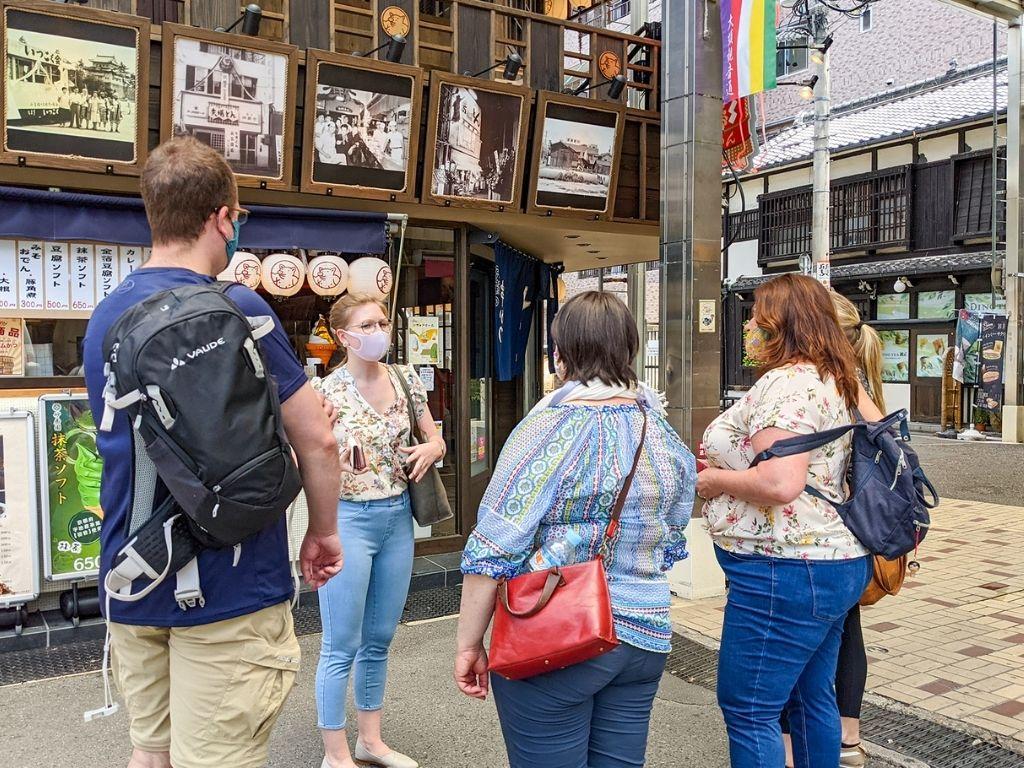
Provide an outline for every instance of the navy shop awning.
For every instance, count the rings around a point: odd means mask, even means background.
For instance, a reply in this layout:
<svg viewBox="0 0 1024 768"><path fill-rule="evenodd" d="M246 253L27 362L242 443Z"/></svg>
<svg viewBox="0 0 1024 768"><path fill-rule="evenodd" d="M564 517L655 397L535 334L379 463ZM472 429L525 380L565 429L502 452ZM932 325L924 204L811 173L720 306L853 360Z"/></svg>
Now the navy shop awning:
<svg viewBox="0 0 1024 768"><path fill-rule="evenodd" d="M122 245L150 245L151 236L141 198L110 196L0 186L0 238L17 238L59 241L89 240ZM387 214L370 212L352 212L327 209L263 206L247 206L251 213L247 224L241 228L240 247L252 249L288 249L297 248L347 253L383 253L386 247Z"/></svg>

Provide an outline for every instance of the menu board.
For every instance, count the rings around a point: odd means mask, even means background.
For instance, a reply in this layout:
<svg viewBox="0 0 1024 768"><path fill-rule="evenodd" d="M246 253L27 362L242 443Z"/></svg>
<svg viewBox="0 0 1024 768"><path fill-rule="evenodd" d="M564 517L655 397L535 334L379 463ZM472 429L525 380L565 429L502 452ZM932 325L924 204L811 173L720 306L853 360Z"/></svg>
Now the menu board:
<svg viewBox="0 0 1024 768"><path fill-rule="evenodd" d="M97 245L95 249L96 256L95 285L95 300L97 304L111 294L118 284L118 247L109 245Z"/></svg>
<svg viewBox="0 0 1024 768"><path fill-rule="evenodd" d="M948 345L948 334L918 334L915 352L917 377L934 378L940 378L943 374L946 353Z"/></svg>
<svg viewBox="0 0 1024 768"><path fill-rule="evenodd" d="M18 318L0 319L0 376L24 376L25 349L23 320Z"/></svg>
<svg viewBox="0 0 1024 768"><path fill-rule="evenodd" d="M1002 407L1005 346L1008 323L1006 315L982 314L980 326L980 345L981 351L979 388L976 401L977 407L991 411L997 411Z"/></svg>
<svg viewBox="0 0 1024 768"><path fill-rule="evenodd" d="M917 319L952 320L956 318L956 295L954 290L918 292L918 310Z"/></svg>
<svg viewBox="0 0 1024 768"><path fill-rule="evenodd" d="M41 497L43 505L45 573L48 579L57 580L84 578L98 574L100 547L100 530L104 513L100 506L100 489L102 462L96 447L96 427L85 395L47 395L39 399L40 418L44 420L40 432Z"/></svg>
<svg viewBox="0 0 1024 768"><path fill-rule="evenodd" d="M876 318L879 320L897 320L910 318L910 295L907 293L895 294L878 295L876 305Z"/></svg>
<svg viewBox="0 0 1024 768"><path fill-rule="evenodd" d="M910 368L910 331L905 329L889 330L879 330L882 347L882 381L886 383L908 383Z"/></svg>
<svg viewBox="0 0 1024 768"><path fill-rule="evenodd" d="M73 310L91 310L95 308L95 249L92 243L73 243L71 247L71 302Z"/></svg>
<svg viewBox="0 0 1024 768"><path fill-rule="evenodd" d="M17 298L17 243L12 240L0 240L0 309L14 309L18 307Z"/></svg>
<svg viewBox="0 0 1024 768"><path fill-rule="evenodd" d="M67 243L47 243L45 250L45 260L44 264L45 286L44 290L46 309L51 310L71 310L70 293L70 257Z"/></svg>
<svg viewBox="0 0 1024 768"><path fill-rule="evenodd" d="M35 241L18 241L18 305L21 310L38 310L45 309L44 290L44 254L43 243Z"/></svg>
<svg viewBox="0 0 1024 768"><path fill-rule="evenodd" d="M33 416L25 411L0 414L0 608L16 605L35 599L39 595L38 540L37 520L38 514L34 471L33 448L35 433Z"/></svg>

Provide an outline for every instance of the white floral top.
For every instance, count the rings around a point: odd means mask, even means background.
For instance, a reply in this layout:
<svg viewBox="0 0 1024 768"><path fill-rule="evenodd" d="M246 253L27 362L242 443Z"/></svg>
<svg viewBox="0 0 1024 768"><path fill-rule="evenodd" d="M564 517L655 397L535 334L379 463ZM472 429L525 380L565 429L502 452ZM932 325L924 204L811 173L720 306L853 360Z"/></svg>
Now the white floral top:
<svg viewBox="0 0 1024 768"><path fill-rule="evenodd" d="M342 366L321 379L317 378L312 381L313 387L333 403L339 415L333 431L339 446L339 453L347 451L350 437L354 437L361 447L369 470L362 474L341 473L340 498L349 501L368 501L394 497L406 491L408 481L405 464L405 455L398 451L399 447L409 445L410 427L406 398L392 367L391 376L396 396L395 402L382 414L375 410L359 392L348 369ZM406 379L412 397L415 416L418 421L427 410L427 397L423 382L410 366L396 367Z"/></svg>
<svg viewBox="0 0 1024 768"><path fill-rule="evenodd" d="M800 434L810 434L851 423L851 414L831 378L823 382L813 364L792 364L775 369L765 374L744 398L716 419L708 428L703 438L709 466L735 470L747 469L755 457L750 438L764 429L773 427ZM709 530L716 544L727 551L790 558L821 559L851 558L866 555L867 551L847 528L834 507L804 492L792 503L784 506L760 507L725 494L705 504L704 511ZM846 476L852 450L851 436L847 436L810 453L808 484L838 503L846 499Z"/></svg>

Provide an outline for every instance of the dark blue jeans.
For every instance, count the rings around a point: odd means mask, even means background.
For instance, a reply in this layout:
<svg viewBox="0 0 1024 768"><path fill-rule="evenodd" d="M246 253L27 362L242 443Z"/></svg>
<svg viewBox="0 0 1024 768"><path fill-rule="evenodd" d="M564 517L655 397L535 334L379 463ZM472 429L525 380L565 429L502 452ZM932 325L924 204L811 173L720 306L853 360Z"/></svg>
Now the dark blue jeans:
<svg viewBox="0 0 1024 768"><path fill-rule="evenodd" d="M808 560L732 554L716 547L716 555L730 583L719 660L718 697L727 727L732 768L784 768L785 760L779 717L786 710L792 731L795 768L821 768L839 765L841 730L834 686L837 658L845 617L864 591L870 576L870 557L847 560Z"/></svg>
<svg viewBox="0 0 1024 768"><path fill-rule="evenodd" d="M622 643L615 650L586 662L517 682L492 674L491 682L511 768L623 768L644 766L651 710L668 655L641 650Z"/></svg>

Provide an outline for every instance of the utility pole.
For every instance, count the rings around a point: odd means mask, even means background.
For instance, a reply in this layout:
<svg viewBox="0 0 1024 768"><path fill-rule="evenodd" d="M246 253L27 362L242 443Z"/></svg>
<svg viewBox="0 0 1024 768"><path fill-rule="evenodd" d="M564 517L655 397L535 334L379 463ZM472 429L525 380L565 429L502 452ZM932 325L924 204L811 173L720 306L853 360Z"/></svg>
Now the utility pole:
<svg viewBox="0 0 1024 768"><path fill-rule="evenodd" d="M828 9L817 0L808 5L809 23L813 32L813 40L810 57L816 66L816 81L814 91L813 176L812 213L811 274L828 287L830 283L830 165L829 144L830 122L830 87L829 54L826 43L828 36Z"/></svg>

